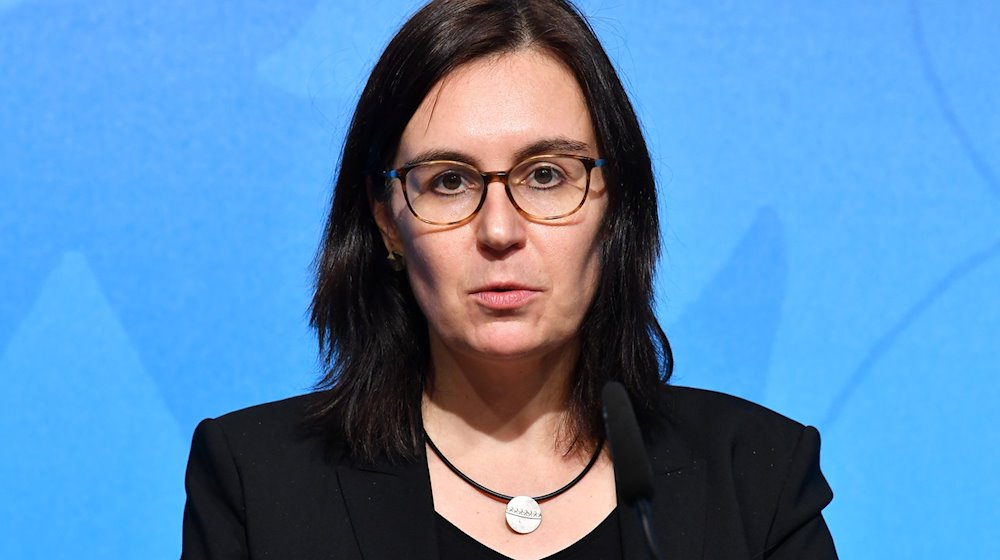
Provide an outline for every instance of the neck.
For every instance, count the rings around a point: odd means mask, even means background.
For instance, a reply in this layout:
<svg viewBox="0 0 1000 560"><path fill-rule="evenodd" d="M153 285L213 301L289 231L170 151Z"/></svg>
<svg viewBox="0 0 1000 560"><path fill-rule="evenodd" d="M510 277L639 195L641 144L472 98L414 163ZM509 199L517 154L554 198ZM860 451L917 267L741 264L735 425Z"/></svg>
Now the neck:
<svg viewBox="0 0 1000 560"><path fill-rule="evenodd" d="M566 428L568 392L577 351L576 345L540 356L518 359L491 360L487 358L457 354L432 340L431 345L432 366L423 404L424 427L435 439L450 440L457 445L481 444L484 438L499 444L511 443L540 450L544 447L564 452L568 443Z"/></svg>

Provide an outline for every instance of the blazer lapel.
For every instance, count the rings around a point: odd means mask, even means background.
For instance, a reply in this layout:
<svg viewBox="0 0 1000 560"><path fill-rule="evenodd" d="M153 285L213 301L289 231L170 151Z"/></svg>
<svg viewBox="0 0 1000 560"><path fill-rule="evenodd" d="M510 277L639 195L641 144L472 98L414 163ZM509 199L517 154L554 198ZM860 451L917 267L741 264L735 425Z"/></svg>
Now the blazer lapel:
<svg viewBox="0 0 1000 560"><path fill-rule="evenodd" d="M435 560L438 556L430 481L425 457L421 456L413 463L393 464L386 461L370 466L360 466L344 462L338 466L338 479L354 532L363 557L368 560L378 560L390 558L403 558L415 560Z"/></svg>
<svg viewBox="0 0 1000 560"><path fill-rule="evenodd" d="M664 558L701 558L705 515L705 462L694 457L688 445L673 433L666 421L652 430L646 446L654 476L653 521L654 535ZM631 559L650 558L637 513L629 508L619 512L624 558Z"/></svg>

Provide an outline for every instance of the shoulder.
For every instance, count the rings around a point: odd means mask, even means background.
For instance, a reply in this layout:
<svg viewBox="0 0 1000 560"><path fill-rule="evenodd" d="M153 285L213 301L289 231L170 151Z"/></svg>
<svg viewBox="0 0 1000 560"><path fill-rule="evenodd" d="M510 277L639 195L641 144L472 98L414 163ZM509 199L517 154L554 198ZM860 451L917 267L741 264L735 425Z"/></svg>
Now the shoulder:
<svg viewBox="0 0 1000 560"><path fill-rule="evenodd" d="M244 478L260 476L266 478L293 471L300 471L310 465L320 468L335 461L337 449L327 437L323 437L309 422L309 415L317 394L308 394L254 406L228 413L218 417L203 420L195 430L191 449L207 448L228 455Z"/></svg>
<svg viewBox="0 0 1000 560"><path fill-rule="evenodd" d="M203 423L213 424L233 436L261 437L281 435L296 431L304 424L308 414L314 398L314 394L305 394L281 400L260 404L231 412L215 418L205 419Z"/></svg>
<svg viewBox="0 0 1000 560"><path fill-rule="evenodd" d="M832 500L832 493L820 469L820 440L818 431L762 406L740 398L711 391L670 386L661 393L660 439L685 447L695 469L704 472L708 501L712 506L713 523L720 526L741 527L752 550L771 550L782 547L792 550L801 545L806 550L819 550L823 553L795 555L789 557L832 557L833 546L821 514L822 509Z"/></svg>
<svg viewBox="0 0 1000 560"><path fill-rule="evenodd" d="M191 557L202 557L196 551L207 550L218 551L203 557L239 557L258 556L303 558L342 557L331 550L354 550L349 525L332 521L347 519L337 477L340 456L336 446L308 422L316 394L306 395L259 405L201 421L195 430L186 475L187 499L184 526L184 549L193 551ZM323 520L322 532L329 538L317 538L317 520Z"/></svg>
<svg viewBox="0 0 1000 560"><path fill-rule="evenodd" d="M707 464L731 473L748 476L758 482L767 481L780 485L797 456L808 456L814 459L818 470L819 436L817 431L767 408L738 397L707 390L669 386L662 391L660 419L657 426L660 434L669 434L670 439L679 439L688 447L692 456L706 460Z"/></svg>
<svg viewBox="0 0 1000 560"><path fill-rule="evenodd" d="M804 425L766 407L738 397L709 390L675 386L666 386L660 394L661 415L670 423L693 435L707 437L715 441L729 441L733 439L774 439L778 441L797 438L803 431Z"/></svg>
<svg viewBox="0 0 1000 560"><path fill-rule="evenodd" d="M260 404L230 412L215 418L209 418L202 421L195 430L195 440L203 433L209 433L223 438L234 453L258 449L272 453L281 448L318 444L321 439L309 418L318 400L318 393L310 393L276 401Z"/></svg>
<svg viewBox="0 0 1000 560"><path fill-rule="evenodd" d="M820 440L818 431L762 406L740 398L711 391L679 387L667 387L661 398L662 410L658 426L667 440L678 442L688 450L688 455L705 468L707 474L716 484L729 488L742 503L770 503L783 492L795 492L794 488L809 485L815 493L815 503L825 505L833 497L821 473L819 460Z"/></svg>

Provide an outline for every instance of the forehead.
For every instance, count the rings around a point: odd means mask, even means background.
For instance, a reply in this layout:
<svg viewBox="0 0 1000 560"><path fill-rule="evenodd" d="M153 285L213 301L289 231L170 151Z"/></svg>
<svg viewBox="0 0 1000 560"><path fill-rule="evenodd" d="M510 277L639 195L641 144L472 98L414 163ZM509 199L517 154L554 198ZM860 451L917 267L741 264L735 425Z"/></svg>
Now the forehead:
<svg viewBox="0 0 1000 560"><path fill-rule="evenodd" d="M400 164L411 161L420 154L431 151L451 151L467 154L474 164L490 168L511 165L514 154L529 146L553 139L568 140L585 144L587 155L596 155L596 141L588 108L580 87L569 68L548 53L525 48L515 52L470 62L454 70L434 86L418 108L404 130L395 163Z"/></svg>

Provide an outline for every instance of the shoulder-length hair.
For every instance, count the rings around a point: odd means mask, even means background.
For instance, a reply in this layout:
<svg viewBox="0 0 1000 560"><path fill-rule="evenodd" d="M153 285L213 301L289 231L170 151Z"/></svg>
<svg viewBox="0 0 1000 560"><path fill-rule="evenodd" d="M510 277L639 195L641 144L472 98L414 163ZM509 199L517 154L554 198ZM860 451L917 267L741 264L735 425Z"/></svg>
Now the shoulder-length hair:
<svg viewBox="0 0 1000 560"><path fill-rule="evenodd" d="M589 108L601 156L610 163L603 170L608 196L598 288L580 327L580 352L571 381L568 404L571 445L593 443L603 436L600 396L604 383L616 379L626 387L640 416L651 414L656 407L658 388L670 378L673 360L669 343L652 310L652 280L660 246L655 183L647 147L635 112L613 66L589 24L575 6L564 0L435 0L426 5L401 27L378 60L360 97L345 142L332 203L316 264L316 287L311 306L311 324L316 330L326 373L316 387L323 391L312 416L327 432L346 442L353 455L366 461L378 456L411 459L422 453L424 441L420 406L429 367L427 323L411 292L405 273L393 272L371 209L372 200L384 200L387 193L381 174L395 156L403 129L433 86L455 68L474 60L528 48L540 50L563 62L575 76Z"/></svg>

